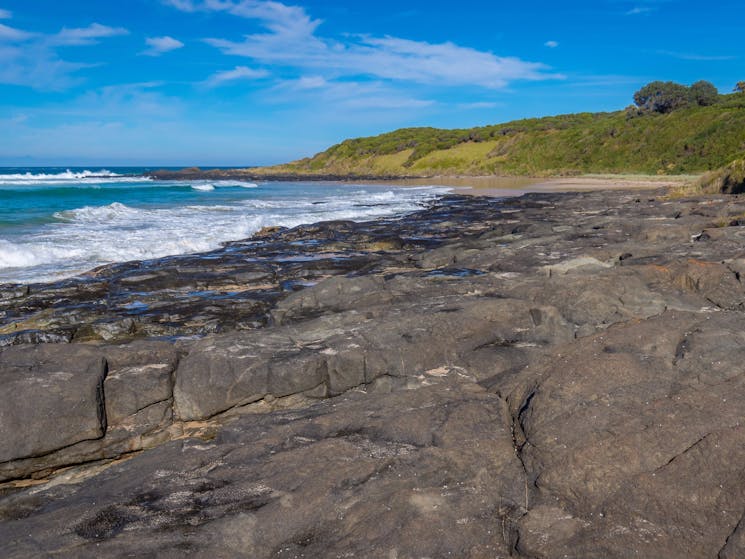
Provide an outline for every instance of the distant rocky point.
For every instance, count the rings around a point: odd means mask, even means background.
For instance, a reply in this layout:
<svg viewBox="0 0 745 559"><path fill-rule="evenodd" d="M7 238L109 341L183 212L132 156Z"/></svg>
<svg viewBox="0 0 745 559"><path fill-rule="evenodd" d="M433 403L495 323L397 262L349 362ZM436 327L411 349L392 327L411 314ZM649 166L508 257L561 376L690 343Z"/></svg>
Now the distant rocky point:
<svg viewBox="0 0 745 559"><path fill-rule="evenodd" d="M413 178L419 178L418 176L400 175L348 174L318 173L310 173L300 174L292 171L280 172L261 167L251 168L217 169L207 169L203 170L198 167L191 167L178 170L157 170L146 173L151 178L157 180L239 180L262 181L336 181L359 180L389 180Z"/></svg>

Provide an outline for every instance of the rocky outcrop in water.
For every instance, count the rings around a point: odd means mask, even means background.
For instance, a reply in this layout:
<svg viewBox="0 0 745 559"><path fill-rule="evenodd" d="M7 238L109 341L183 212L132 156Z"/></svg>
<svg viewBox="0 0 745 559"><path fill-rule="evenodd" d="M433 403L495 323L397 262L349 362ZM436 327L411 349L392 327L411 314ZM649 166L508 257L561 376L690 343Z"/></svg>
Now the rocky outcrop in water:
<svg viewBox="0 0 745 559"><path fill-rule="evenodd" d="M64 556L87 557L313 557L732 558L744 556L745 370L744 200L734 197L666 198L663 192L599 192L579 194L535 194L512 200L451 197L409 217L359 224L336 222L270 232L207 254L104 267L81 279L45 286L3 286L3 345L0 355L0 544L3 557Z"/></svg>

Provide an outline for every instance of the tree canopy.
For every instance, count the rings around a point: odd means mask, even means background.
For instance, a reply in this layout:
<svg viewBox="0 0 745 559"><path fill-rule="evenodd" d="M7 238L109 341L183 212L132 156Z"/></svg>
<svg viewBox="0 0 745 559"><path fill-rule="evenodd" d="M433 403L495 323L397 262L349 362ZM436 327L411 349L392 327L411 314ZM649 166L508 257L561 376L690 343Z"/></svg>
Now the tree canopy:
<svg viewBox="0 0 745 559"><path fill-rule="evenodd" d="M668 113L691 105L706 106L715 104L719 99L719 93L715 86L707 81L701 80L688 87L684 85L669 81L665 82L655 81L646 85L634 94L634 100L637 106L645 112Z"/></svg>
<svg viewBox="0 0 745 559"><path fill-rule="evenodd" d="M672 82L655 81L646 85L634 94L634 100L637 106L647 111L661 113L668 113L680 108L687 106L690 98L689 93L689 88L683 85Z"/></svg>
<svg viewBox="0 0 745 559"><path fill-rule="evenodd" d="M691 85L690 90L690 94L691 102L701 106L709 106L715 104L719 99L719 93L715 86L710 82L702 80Z"/></svg>

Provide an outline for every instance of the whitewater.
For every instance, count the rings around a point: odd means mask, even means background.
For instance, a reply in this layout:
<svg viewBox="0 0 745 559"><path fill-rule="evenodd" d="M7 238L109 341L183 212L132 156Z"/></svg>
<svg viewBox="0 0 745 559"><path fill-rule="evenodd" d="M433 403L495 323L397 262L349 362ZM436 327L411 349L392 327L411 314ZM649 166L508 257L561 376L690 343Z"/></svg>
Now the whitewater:
<svg viewBox="0 0 745 559"><path fill-rule="evenodd" d="M225 242L247 238L264 226L293 226L320 221L343 219L359 221L406 214L421 208L426 203L448 191L445 187L398 187L386 185L296 182L202 181L157 181L147 178L144 169L123 168L95 169L58 168L0 168L0 283L32 283L53 281L77 275L104 264L208 251L219 247Z"/></svg>

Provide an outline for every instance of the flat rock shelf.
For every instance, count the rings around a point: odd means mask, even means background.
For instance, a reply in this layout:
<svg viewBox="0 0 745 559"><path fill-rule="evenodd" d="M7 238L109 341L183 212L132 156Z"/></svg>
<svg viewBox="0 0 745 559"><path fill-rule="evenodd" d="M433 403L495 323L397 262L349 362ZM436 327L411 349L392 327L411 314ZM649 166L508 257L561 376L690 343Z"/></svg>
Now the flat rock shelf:
<svg viewBox="0 0 745 559"><path fill-rule="evenodd" d="M745 214L745 200L735 196L676 198L661 190L529 194L515 199L448 196L409 216L363 223L333 222L267 231L209 253L107 266L56 284L0 287L0 557L447 558L745 558Z"/></svg>

